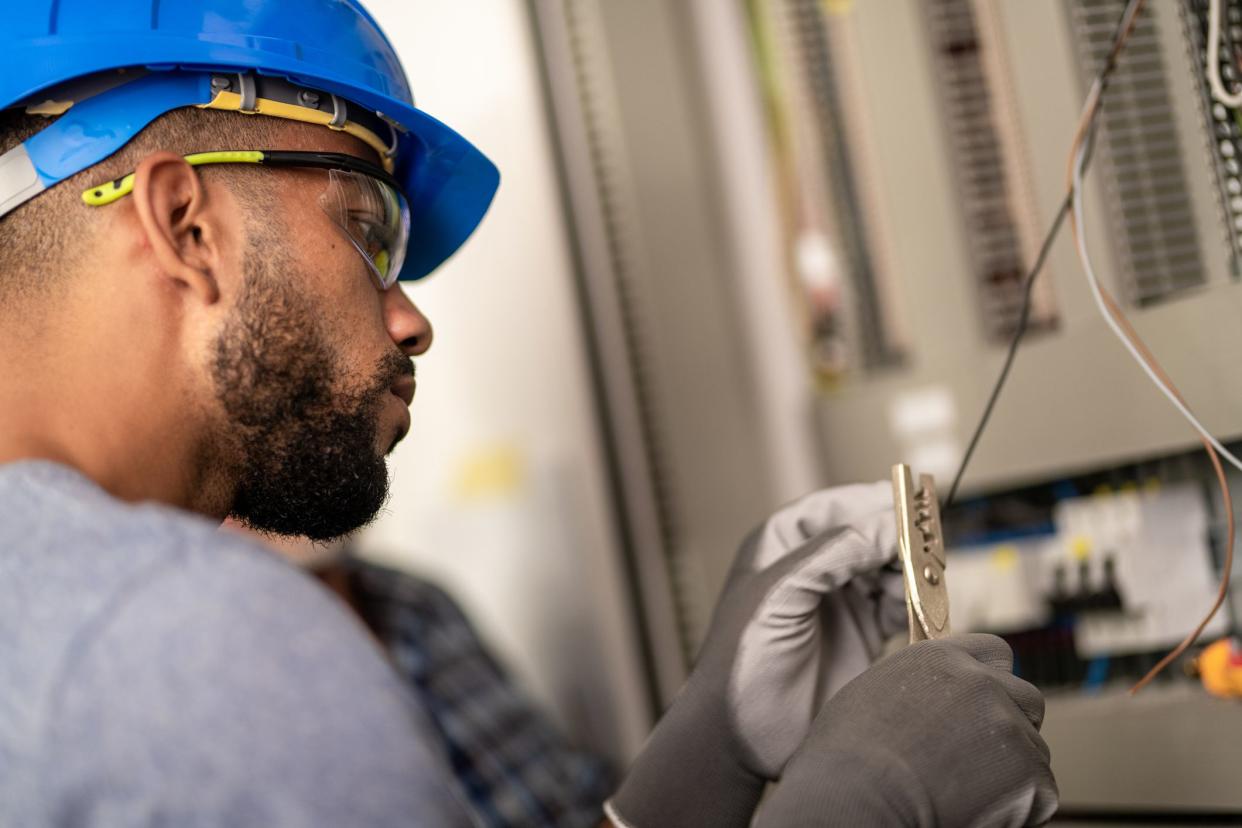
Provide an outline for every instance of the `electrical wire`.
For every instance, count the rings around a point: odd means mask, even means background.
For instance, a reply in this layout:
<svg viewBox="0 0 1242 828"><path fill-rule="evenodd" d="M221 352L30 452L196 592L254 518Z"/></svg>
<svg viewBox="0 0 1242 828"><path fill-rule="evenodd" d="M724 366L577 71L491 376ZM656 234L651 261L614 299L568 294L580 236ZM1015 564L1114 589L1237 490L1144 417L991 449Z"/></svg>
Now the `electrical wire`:
<svg viewBox="0 0 1242 828"><path fill-rule="evenodd" d="M1077 252L1097 307L1110 328L1157 386L1198 432L1217 476L1227 517L1227 543L1219 590L1212 606L1197 627L1130 689L1131 695L1136 694L1189 648L1211 621L1226 598L1232 568L1235 538L1235 517L1227 479L1217 451L1242 469L1237 460L1194 417L1179 391L1134 329L1113 297L1100 283L1092 266L1086 242L1084 213L1082 207L1082 182L1090 146L1094 138L1095 119L1100 108L1103 89L1102 79L1098 77L1088 94L1071 147L1069 173L1071 228ZM1131 0L1122 19L1129 17L1125 32L1132 30L1144 0ZM1116 47L1109 63L1114 61L1120 50ZM1214 63L1209 57L1209 70Z"/></svg>
<svg viewBox="0 0 1242 828"><path fill-rule="evenodd" d="M1103 289L1098 280L1085 247L1080 187L1082 174L1081 165L1076 161L1072 173L1075 190L1074 203L1070 211L1074 218L1073 227L1076 245L1093 296L1102 316L1113 332L1152 381L1199 434L1206 441L1235 467L1242 471L1242 462L1230 452L1201 424L1172 385L1140 351L1133 338L1123 331L1118 319L1120 314L1110 311L1109 305L1116 305L1110 298L1106 303ZM1081 155L1084 148L1080 147L1076 152Z"/></svg>
<svg viewBox="0 0 1242 828"><path fill-rule="evenodd" d="M1225 89L1220 70L1219 51L1222 12L1221 0L1209 0L1207 51L1205 71L1213 98L1228 107L1235 109L1242 105L1242 92L1230 93Z"/></svg>
<svg viewBox="0 0 1242 828"><path fill-rule="evenodd" d="M947 511L954 502L965 472L984 432L1012 367L1020 344L1027 330L1031 309L1034 283L1042 268L1064 220L1070 213L1072 192L1068 191L1044 238L1036 258L1025 279L1023 303L1018 322L1010 342L1005 360L955 475L942 509ZM1099 110L1099 104L1108 81L1116 66L1116 60L1129 37L1137 17L1137 7L1132 11L1128 5L1117 25L1109 55L1091 89L1100 88L1095 94L1096 105L1091 114L1092 127ZM1089 144L1083 162L1084 170L1090 161L1091 148ZM1140 8L1145 0L1137 0L1137 4Z"/></svg>
<svg viewBox="0 0 1242 828"><path fill-rule="evenodd" d="M1071 147L1067 194L1042 244L1038 255L1025 281L1023 306L1004 364L956 474L944 505L945 510L952 505L967 466L977 446L1008 376L1029 321L1033 285L1065 217L1070 214L1075 245L1097 306L1108 325L1153 382L1197 431L1217 477L1227 521L1227 540L1220 584L1214 603L1197 627L1130 689L1130 694L1137 693L1193 645L1226 600L1232 569L1236 531L1233 503L1226 475L1218 455L1223 455L1236 467L1242 470L1242 463L1220 444L1194 416L1179 391L1134 329L1110 293L1098 282L1087 251L1082 203L1082 180L1090 159L1097 119L1109 78L1116 68L1117 60L1136 23L1145 0L1129 0L1117 28L1112 48L1103 67L1090 88ZM1234 109L1242 104L1242 92L1232 97L1224 90L1219 73L1220 0L1210 0L1207 74L1213 97Z"/></svg>
<svg viewBox="0 0 1242 828"><path fill-rule="evenodd" d="M1063 201L1042 243L1036 258L1024 282L1024 297L1017 325L1011 339L1003 365L952 482L942 508L947 511L953 504L965 471L974 453L993 412L994 407L1005 384L1028 326L1032 302L1033 287L1070 208L1070 199L1068 195Z"/></svg>

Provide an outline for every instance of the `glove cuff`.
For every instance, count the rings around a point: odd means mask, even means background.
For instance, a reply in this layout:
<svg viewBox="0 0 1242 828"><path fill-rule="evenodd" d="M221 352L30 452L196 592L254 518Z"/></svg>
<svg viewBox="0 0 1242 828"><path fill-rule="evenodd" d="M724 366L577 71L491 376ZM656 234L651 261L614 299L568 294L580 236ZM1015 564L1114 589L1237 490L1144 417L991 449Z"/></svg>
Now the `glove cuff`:
<svg viewBox="0 0 1242 828"><path fill-rule="evenodd" d="M665 825L683 828L748 828L767 781L745 768L738 759L739 747L731 742L722 722L697 722L675 704L657 726L616 793L606 804L606 812L619 828L660 828Z"/></svg>

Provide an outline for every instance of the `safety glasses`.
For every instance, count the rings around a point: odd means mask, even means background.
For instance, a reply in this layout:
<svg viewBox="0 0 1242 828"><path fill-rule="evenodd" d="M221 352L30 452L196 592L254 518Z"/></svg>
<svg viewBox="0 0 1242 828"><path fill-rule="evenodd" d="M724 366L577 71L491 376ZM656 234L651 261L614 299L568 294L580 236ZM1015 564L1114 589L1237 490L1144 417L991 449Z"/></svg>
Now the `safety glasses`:
<svg viewBox="0 0 1242 828"><path fill-rule="evenodd" d="M327 170L328 174L327 188L319 197L318 204L363 257L378 287L385 291L397 281L405 256L409 239L410 215L407 199L396 179L381 167L348 154L295 151L262 150L258 151L218 151L197 153L184 156L187 163L196 166L215 164L253 164L275 168L311 168ZM112 203L131 193L134 183L134 173L88 189L82 193L83 202L91 206L102 206Z"/></svg>

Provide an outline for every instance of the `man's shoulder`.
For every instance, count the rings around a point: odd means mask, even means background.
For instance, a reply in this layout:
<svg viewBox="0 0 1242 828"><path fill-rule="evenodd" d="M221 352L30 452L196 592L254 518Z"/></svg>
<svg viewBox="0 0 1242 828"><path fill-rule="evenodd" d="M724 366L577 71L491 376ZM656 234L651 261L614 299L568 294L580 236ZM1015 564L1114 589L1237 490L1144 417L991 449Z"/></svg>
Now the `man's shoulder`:
<svg viewBox="0 0 1242 828"><path fill-rule="evenodd" d="M458 825L467 822L432 728L362 627L317 583L278 560L263 558L240 539L221 537L208 555L188 554L175 565L153 569L145 582L91 629L88 642L71 653L52 694L41 745L58 771L49 800L107 810L117 806L118 793L131 790L176 814L236 813L240 823L283 825L383 825L427 818L427 825ZM97 746L88 756L80 750L84 737Z"/></svg>
<svg viewBox="0 0 1242 828"><path fill-rule="evenodd" d="M102 648L109 659L152 658L148 672L162 664L177 665L180 655L222 647L239 656L262 647L278 646L283 653L297 650L300 642L313 641L317 652L331 653L334 647L372 649L354 618L318 582L272 550L238 534L222 531L210 520L162 504L121 502L70 470L36 468L24 474L20 494L6 501L4 468L0 467L0 560L11 575L24 583L27 605L14 607L42 615L52 626L74 627L66 660L86 659Z"/></svg>
<svg viewBox="0 0 1242 828"><path fill-rule="evenodd" d="M41 686L32 684L24 689L46 697L62 691L93 666L110 665L96 679L132 671L136 677L176 684L176 671L197 671L230 663L230 674L277 669L282 662L294 662L312 649L323 660L353 660L382 682L386 667L354 618L314 580L274 552L246 538L221 531L208 520L159 504L128 504L115 499L69 470L41 463L22 470L16 487L11 468L0 467L0 567L7 575L8 600L0 601L0 641L16 660L9 665L22 676L44 675ZM299 668L306 671L315 662L305 658Z"/></svg>
<svg viewBox="0 0 1242 828"><path fill-rule="evenodd" d="M211 521L175 508L153 503L131 504L116 499L73 470L47 462L0 466L0 564L18 601L0 602L0 637L22 621L38 615L44 623L43 652L53 650L54 631L86 628L75 633L77 647L88 646L92 628L101 628L130 605L140 603L152 629L160 629L155 619L225 605L235 614L266 608L273 595L283 596L287 611L332 612L332 602L306 576L274 552L247 539L220 531Z"/></svg>
<svg viewBox="0 0 1242 828"><path fill-rule="evenodd" d="M10 571L29 567L67 565L89 569L95 584L107 569L117 571L120 577L188 555L208 553L222 548L258 548L231 536L223 535L211 521L185 511L154 503L131 504L117 499L77 471L55 463L36 461L0 464L0 551Z"/></svg>
<svg viewBox="0 0 1242 828"><path fill-rule="evenodd" d="M159 505L127 505L69 480L41 481L36 474L0 512L0 565L9 575L10 600L0 600L0 649L14 655L0 672L0 711L0 758L29 783L17 808L74 807L134 815L136 825L149 807L180 814L215 813L239 806L266 824L373 824L411 807L449 815L456 809L440 758L428 749L431 731L360 624L318 583L266 548L216 529L211 523ZM348 785L378 785L373 806L354 806ZM246 798L260 788L271 792L261 804ZM26 710L23 717L6 717L3 711Z"/></svg>
<svg viewBox="0 0 1242 828"><path fill-rule="evenodd" d="M316 581L270 551L223 533L202 534L193 527L176 527L186 544L174 553L153 561L112 591L97 613L82 623L64 656L53 692L55 706L96 705L105 699L127 707L135 693L147 693L150 705L170 705L184 725L197 714L209 731L211 719L244 716L247 708L270 721L304 711L321 712L361 692L375 692L400 705L400 683L355 618Z"/></svg>

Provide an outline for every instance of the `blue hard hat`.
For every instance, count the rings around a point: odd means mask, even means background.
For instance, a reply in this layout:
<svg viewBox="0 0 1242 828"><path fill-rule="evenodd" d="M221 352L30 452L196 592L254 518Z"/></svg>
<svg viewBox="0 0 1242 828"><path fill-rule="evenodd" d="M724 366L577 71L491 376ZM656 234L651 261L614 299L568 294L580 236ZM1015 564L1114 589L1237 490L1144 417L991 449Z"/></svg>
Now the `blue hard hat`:
<svg viewBox="0 0 1242 828"><path fill-rule="evenodd" d="M313 105L336 125L358 117L389 137L387 160L406 193L410 209L410 245L399 278L409 281L426 276L461 246L481 221L499 184L499 171L477 148L453 130L416 108L403 68L390 43L369 13L354 0L111 0L28 0L6 4L0 29L0 108L37 105L47 97L72 100L72 107L15 152L0 155L0 215L4 214L6 181L13 205L113 154L156 117L179 107L208 104L226 89L239 94L240 111L257 111L245 96L264 84L303 90L302 105L323 93L324 101Z"/></svg>

